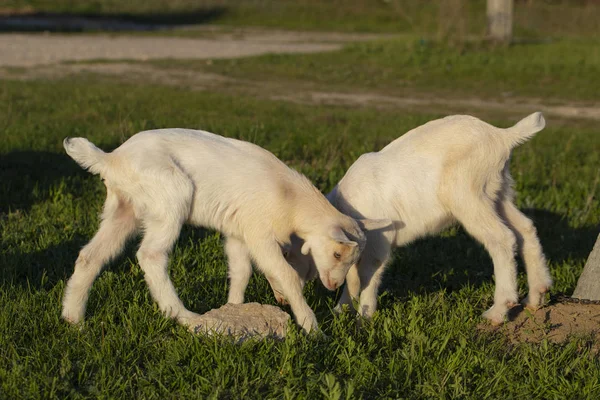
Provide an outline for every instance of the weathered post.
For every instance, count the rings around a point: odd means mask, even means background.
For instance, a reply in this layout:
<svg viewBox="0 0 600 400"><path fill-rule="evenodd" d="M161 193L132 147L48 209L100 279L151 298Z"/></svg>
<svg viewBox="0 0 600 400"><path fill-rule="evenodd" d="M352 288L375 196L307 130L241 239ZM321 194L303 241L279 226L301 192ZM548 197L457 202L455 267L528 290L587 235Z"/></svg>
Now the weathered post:
<svg viewBox="0 0 600 400"><path fill-rule="evenodd" d="M497 41L506 43L510 42L512 35L513 0L487 0L488 33L491 39Z"/></svg>
<svg viewBox="0 0 600 400"><path fill-rule="evenodd" d="M600 300L600 235L599 235L592 251L589 256L582 273L578 280L577 285L572 297L580 299L595 300Z"/></svg>

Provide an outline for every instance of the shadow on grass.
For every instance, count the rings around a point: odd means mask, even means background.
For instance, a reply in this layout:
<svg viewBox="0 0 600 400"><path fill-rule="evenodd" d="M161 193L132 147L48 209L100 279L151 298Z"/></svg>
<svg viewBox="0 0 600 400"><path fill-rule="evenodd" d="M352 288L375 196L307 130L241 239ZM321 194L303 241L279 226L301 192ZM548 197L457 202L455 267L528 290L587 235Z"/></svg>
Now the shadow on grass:
<svg viewBox="0 0 600 400"><path fill-rule="evenodd" d="M382 299L382 307L387 302L401 301L415 293L427 293L444 290L448 293L461 288L465 285L478 286L485 282L493 283L493 268L491 260L483 247L461 229L454 237L439 236L420 240L408 246L396 250L396 257L386 273L382 287L391 297ZM37 289L49 289L72 274L75 261L80 250L91 238L76 236L75 238L37 252L25 253L3 252L0 256L0 263L4 266L0 273L0 282L31 287ZM567 260L585 260L592 248L598 233L598 228L570 228L562 215L540 210L525 210L526 214L535 221L545 253L550 261L557 263ZM118 273L129 273L128 266L125 262L128 258L134 260L139 241L139 238L131 240L123 254L105 268ZM201 241L213 233L206 230L189 227L183 229L178 242L178 246L186 246L190 239ZM317 289L316 293L325 295L326 291Z"/></svg>
<svg viewBox="0 0 600 400"><path fill-rule="evenodd" d="M0 214L18 210L28 211L33 204L47 199L51 194L51 187L61 180L67 177L82 176L89 175L84 171L72 160L66 154L62 154L42 151L16 151L0 156L0 163L0 203Z"/></svg>
<svg viewBox="0 0 600 400"><path fill-rule="evenodd" d="M75 261L81 248L88 240L80 236L74 239L62 242L58 245L52 246L35 252L25 253L14 251L5 251L0 254L0 263L4 266L0 271L0 283L9 286L16 286L27 287L34 290L49 290L61 281L65 280L72 274Z"/></svg>
<svg viewBox="0 0 600 400"><path fill-rule="evenodd" d="M127 13L118 14L88 13L64 13L42 12L0 15L0 32L38 32L42 31L57 32L111 31L148 31L174 28L178 26L187 25L205 24L215 20L224 15L228 10L224 7L206 7L186 11L174 12L133 14Z"/></svg>
<svg viewBox="0 0 600 400"><path fill-rule="evenodd" d="M30 212L33 206L39 203L51 201L53 197L68 195L75 198L104 196L104 192L98 178L90 175L65 154L42 151L16 151L0 156L0 218L8 218L8 212L25 214ZM75 262L82 247L91 240L91 236L76 235L57 244L38 251L23 252L13 248L3 248L0 254L0 284L28 287L37 290L48 290L60 282L68 279L73 272ZM129 273L129 265L127 259L135 260L135 254L139 245L140 237L131 239L122 254L103 268L118 273ZM191 240L200 242L212 235L213 231L186 226L182 230L177 245L184 246ZM102 192L96 193L94 189L90 190L92 185ZM116 146L106 146L111 149Z"/></svg>
<svg viewBox="0 0 600 400"><path fill-rule="evenodd" d="M491 260L483 247L460 228L454 237L438 236L420 240L408 246L396 250L394 261L387 271L382 288L390 294L382 299L382 307L387 302L399 301L415 293L425 293L444 290L448 293L468 285L478 286L484 283L492 283L493 269ZM46 201L57 193L67 192L74 197L95 196L89 189L90 176L66 155L52 152L18 151L3 155L0 159L0 217L10 210L28 212L34 204ZM57 245L31 253L20 253L6 248L0 255L0 283L32 287L38 289L51 287L70 276L79 251L92 237L76 236ZM594 245L599 227L571 228L563 215L537 209L523 210L535 223L545 252L549 260L559 264L568 260L574 261L585 260ZM134 259L138 241L134 239L120 258L107 267L116 272L128 273L125 258ZM185 227L177 245L186 246L190 239L201 241L209 235L210 231ZM68 187L61 191L54 190L59 183L68 181ZM325 291L317 290L318 296Z"/></svg>
<svg viewBox="0 0 600 400"><path fill-rule="evenodd" d="M92 239L88 236L77 235L71 239L64 241L57 245L51 246L42 250L25 253L11 250L0 252L0 285L27 287L33 290L49 290L61 282L65 282L73 274L75 263L81 249ZM122 252L115 259L104 265L101 271L110 271L119 274L131 274L131 260L138 269L136 255L141 239L141 234L130 239ZM175 247L185 247L191 240L200 242L213 235L214 231L188 226L184 226ZM222 280L221 276L214 279L207 279L204 281ZM197 273L204 273L198 269ZM171 254L170 258L176 257Z"/></svg>
<svg viewBox="0 0 600 400"><path fill-rule="evenodd" d="M467 285L476 287L486 282L493 284L493 264L485 248L459 227L456 236L450 237L438 236L424 239L396 250L394 261L388 269L383 280L382 291L386 290L391 295L389 300L382 300L393 302L407 297L415 293L429 293L444 289L448 294ZM536 225L542 246L549 262L557 263L586 260L595 243L600 227L571 228L563 215L537 209L522 210ZM522 261L517 257L520 272L525 271Z"/></svg>

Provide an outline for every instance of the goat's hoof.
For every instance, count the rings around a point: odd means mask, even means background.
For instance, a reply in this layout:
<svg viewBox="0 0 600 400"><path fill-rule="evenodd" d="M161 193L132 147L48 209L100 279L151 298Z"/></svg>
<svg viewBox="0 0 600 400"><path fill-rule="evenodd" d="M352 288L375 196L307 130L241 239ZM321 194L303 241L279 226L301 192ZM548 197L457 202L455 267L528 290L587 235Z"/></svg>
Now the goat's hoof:
<svg viewBox="0 0 600 400"><path fill-rule="evenodd" d="M532 311L534 311L534 312L538 310L542 307L542 304L537 303L537 304L529 302L527 299L522 302L522 304L525 309Z"/></svg>
<svg viewBox="0 0 600 400"><path fill-rule="evenodd" d="M531 293L526 297L521 302L524 307L525 308L532 311L536 311L544 306L544 293L546 292L540 292L532 299Z"/></svg>
<svg viewBox="0 0 600 400"><path fill-rule="evenodd" d="M65 321L71 325L77 325L82 324L84 319L81 317L74 316L70 313L66 312L61 313L61 318Z"/></svg>
<svg viewBox="0 0 600 400"><path fill-rule="evenodd" d="M277 303L283 306L289 305L289 303L283 294L279 293L280 292L275 292L274 295Z"/></svg>
<svg viewBox="0 0 600 400"><path fill-rule="evenodd" d="M350 304L346 304L339 303L334 307L333 312L338 315L349 312L355 312L355 309Z"/></svg>
<svg viewBox="0 0 600 400"><path fill-rule="evenodd" d="M491 325L497 327L503 325L505 321L503 320L505 319L487 319Z"/></svg>
<svg viewBox="0 0 600 400"><path fill-rule="evenodd" d="M276 298L277 303L282 306L286 306L290 304L289 303L285 298Z"/></svg>
<svg viewBox="0 0 600 400"><path fill-rule="evenodd" d="M492 326L497 326L502 325L505 321L505 314L499 312L493 307L483 313L482 316L485 319L489 321Z"/></svg>

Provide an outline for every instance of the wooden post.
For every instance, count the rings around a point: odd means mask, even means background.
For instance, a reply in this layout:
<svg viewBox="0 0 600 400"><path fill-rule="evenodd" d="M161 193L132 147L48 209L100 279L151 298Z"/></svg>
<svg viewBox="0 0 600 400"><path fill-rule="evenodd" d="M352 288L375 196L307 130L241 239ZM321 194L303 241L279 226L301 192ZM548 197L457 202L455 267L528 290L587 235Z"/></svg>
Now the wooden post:
<svg viewBox="0 0 600 400"><path fill-rule="evenodd" d="M513 0L487 0L488 33L491 39L497 41L506 43L510 42L512 35Z"/></svg>
<svg viewBox="0 0 600 400"><path fill-rule="evenodd" d="M595 300L600 300L600 235L599 235L592 251L589 256L582 273L578 280L577 285L572 297L580 299Z"/></svg>

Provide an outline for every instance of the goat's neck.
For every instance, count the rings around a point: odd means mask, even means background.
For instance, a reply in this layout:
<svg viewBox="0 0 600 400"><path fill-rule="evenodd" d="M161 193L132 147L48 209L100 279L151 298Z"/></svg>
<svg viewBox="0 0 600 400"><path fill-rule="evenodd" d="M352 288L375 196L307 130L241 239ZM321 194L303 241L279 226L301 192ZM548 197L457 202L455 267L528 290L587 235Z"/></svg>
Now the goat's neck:
<svg viewBox="0 0 600 400"><path fill-rule="evenodd" d="M327 230L332 226L341 224L340 218L341 214L327 201L327 199L314 189L314 192L308 193L304 193L297 197L297 202L294 208L294 217L295 233L301 238L306 240L308 236Z"/></svg>

